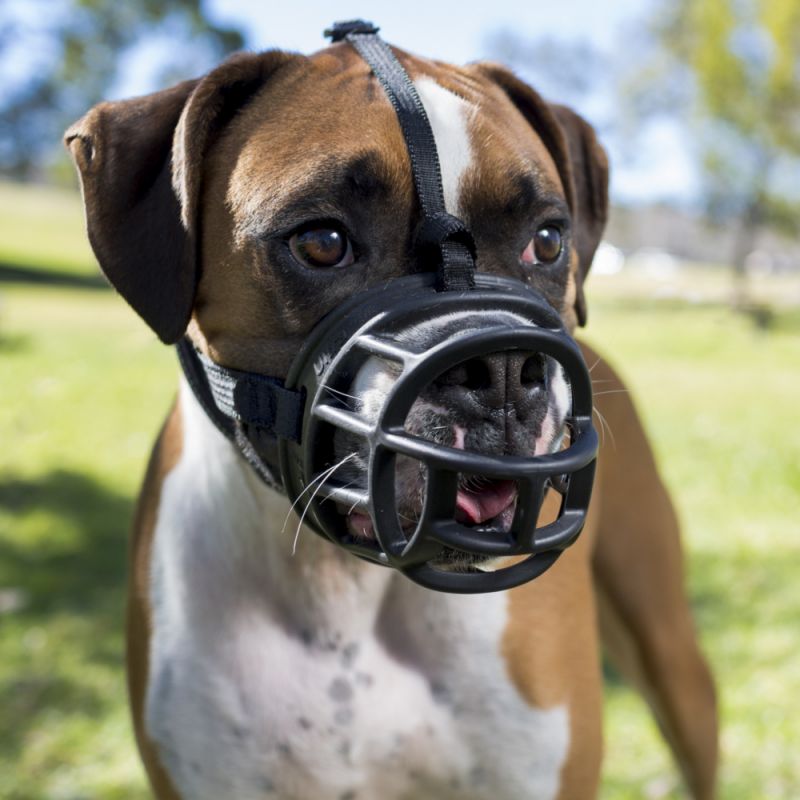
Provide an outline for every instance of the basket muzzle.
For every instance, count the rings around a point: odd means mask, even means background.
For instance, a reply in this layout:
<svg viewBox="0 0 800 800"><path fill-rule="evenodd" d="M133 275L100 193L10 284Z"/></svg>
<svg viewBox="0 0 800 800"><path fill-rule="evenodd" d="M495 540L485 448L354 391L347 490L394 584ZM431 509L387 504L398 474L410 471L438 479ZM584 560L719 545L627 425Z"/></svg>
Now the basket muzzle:
<svg viewBox="0 0 800 800"><path fill-rule="evenodd" d="M475 289L463 292L436 292L431 274L405 277L353 297L318 324L287 376L286 389L306 393L300 441L279 440L280 470L285 491L303 507L303 520L317 532L361 558L395 568L427 588L453 592L497 591L528 581L548 568L582 530L590 497L598 439L592 424L591 380L579 350L554 311L538 293L514 279L477 274ZM430 384L453 367L476 358L521 352L541 355L559 364L570 390L570 407L562 423L570 442L562 449L539 455L488 454L441 444L410 432L406 424L410 411ZM501 531L457 520L458 487L465 476L482 481L514 481L517 499L509 528ZM396 479L399 457L417 461L425 480L421 506L413 525L404 520ZM374 372L376 359L391 383L379 408L367 408L352 389L367 363ZM431 327L455 314L470 318L468 329L422 345L413 332L424 326ZM538 521L547 490L560 494L558 517L542 526ZM347 522L353 512L368 520L369 535L359 536ZM337 469L349 453L357 457L358 468Z"/></svg>

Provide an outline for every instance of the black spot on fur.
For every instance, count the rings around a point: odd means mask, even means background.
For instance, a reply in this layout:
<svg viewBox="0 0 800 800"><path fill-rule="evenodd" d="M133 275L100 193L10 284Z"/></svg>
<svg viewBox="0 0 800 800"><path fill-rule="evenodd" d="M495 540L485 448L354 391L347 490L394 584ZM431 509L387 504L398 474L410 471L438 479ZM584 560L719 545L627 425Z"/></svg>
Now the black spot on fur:
<svg viewBox="0 0 800 800"><path fill-rule="evenodd" d="M341 703L345 703L351 700L353 696L353 689L351 685L346 679L340 677L334 679L331 683L328 689L328 695L334 702Z"/></svg>
<svg viewBox="0 0 800 800"><path fill-rule="evenodd" d="M348 669L352 667L356 658L357 658L360 646L357 642L351 642L342 649L341 660L343 666Z"/></svg>

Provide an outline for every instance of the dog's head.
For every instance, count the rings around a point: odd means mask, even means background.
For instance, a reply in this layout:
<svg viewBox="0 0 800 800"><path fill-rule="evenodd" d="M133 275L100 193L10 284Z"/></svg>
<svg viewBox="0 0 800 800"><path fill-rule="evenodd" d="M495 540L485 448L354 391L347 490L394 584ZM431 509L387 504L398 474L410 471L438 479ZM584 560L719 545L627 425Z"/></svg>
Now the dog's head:
<svg viewBox="0 0 800 800"><path fill-rule="evenodd" d="M417 270L411 238L420 214L408 154L394 110L367 65L349 45L339 43L310 57L275 52L236 55L204 77L143 98L97 105L65 135L81 176L90 239L105 275L164 342L173 343L187 331L199 349L224 366L283 377L300 346L320 318L358 291ZM608 164L590 126L568 108L550 104L503 68L489 63L456 68L397 52L426 106L439 151L447 210L465 220L477 242L477 270L518 279L537 289L560 315L569 331L586 319L583 283L606 219ZM534 353L503 353L457 365L431 384L414 405L406 423L411 432L444 444L490 454L532 455L557 448L570 398L559 366ZM459 512L468 523L503 522L513 505L514 487L502 482L473 483L459 491ZM392 377L391 366L372 360L361 370L351 389L363 413L379 406ZM469 315L451 315L407 333L423 345L473 325ZM410 465L398 472L404 501L399 510L412 518L422 499L419 471ZM363 468L356 447L342 436L340 454L355 453L346 467L358 474ZM371 535L364 520L355 513L350 521L355 535Z"/></svg>

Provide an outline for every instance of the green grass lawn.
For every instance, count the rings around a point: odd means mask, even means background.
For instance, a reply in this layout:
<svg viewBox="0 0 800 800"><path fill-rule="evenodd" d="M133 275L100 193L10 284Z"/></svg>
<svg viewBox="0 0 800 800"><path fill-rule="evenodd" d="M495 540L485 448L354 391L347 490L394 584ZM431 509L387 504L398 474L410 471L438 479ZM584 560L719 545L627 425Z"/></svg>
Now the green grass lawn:
<svg viewBox="0 0 800 800"><path fill-rule="evenodd" d="M0 281L0 797L9 800L141 799L147 796L128 721L123 664L123 615L128 521L149 448L173 394L177 375L175 360L118 297L96 288ZM800 798L800 658L798 654L800 547L797 518L800 511L800 327L796 310L783 309L773 331L761 332L720 305L651 299L647 286L632 294L629 281L618 277L592 281L589 339L613 357L631 384L684 521L690 590L703 642L719 684L723 730L722 799ZM95 271L81 237L81 213L74 195L0 187L0 264L44 266L66 275L91 276ZM612 678L607 685L606 756L603 799L681 797L675 770L640 699Z"/></svg>

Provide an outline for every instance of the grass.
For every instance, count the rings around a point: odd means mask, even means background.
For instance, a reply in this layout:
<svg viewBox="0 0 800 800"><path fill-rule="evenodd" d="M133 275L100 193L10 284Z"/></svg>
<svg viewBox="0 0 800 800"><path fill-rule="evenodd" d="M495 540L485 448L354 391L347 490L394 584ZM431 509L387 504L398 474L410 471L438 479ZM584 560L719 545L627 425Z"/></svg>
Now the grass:
<svg viewBox="0 0 800 800"><path fill-rule="evenodd" d="M51 270L72 276L96 275L96 266L84 231L83 212L75 191L5 183L0 182L0 265L21 266L37 270Z"/></svg>
<svg viewBox="0 0 800 800"><path fill-rule="evenodd" d="M128 520L149 447L175 389L176 361L114 293L52 283L0 282L0 550L0 797L10 800L140 799L147 796L129 725L125 693L122 632ZM796 529L800 490L800 430L797 407L800 390L800 318L791 306L781 307L773 329L766 333L714 302L679 300L683 289L653 294L652 283L620 277L592 280L588 338L610 354L629 379L684 522L691 596L701 636L719 684L723 730L722 799L800 798L800 729L798 641L800 550ZM44 266L58 274L91 278L95 268L81 240L81 213L74 195L0 187L0 264ZM602 798L682 798L674 768L640 699L612 679L607 684L607 745Z"/></svg>

